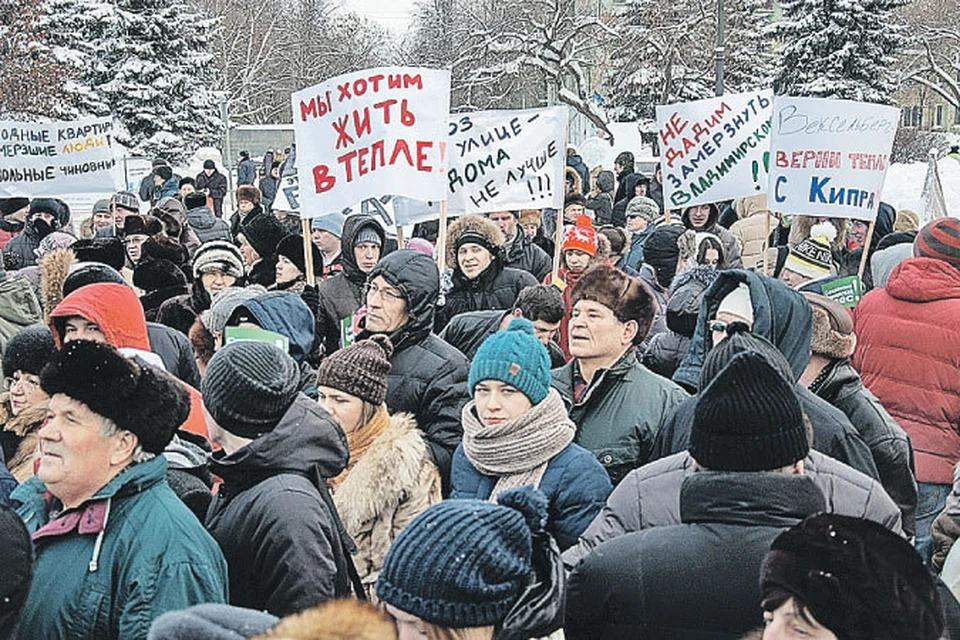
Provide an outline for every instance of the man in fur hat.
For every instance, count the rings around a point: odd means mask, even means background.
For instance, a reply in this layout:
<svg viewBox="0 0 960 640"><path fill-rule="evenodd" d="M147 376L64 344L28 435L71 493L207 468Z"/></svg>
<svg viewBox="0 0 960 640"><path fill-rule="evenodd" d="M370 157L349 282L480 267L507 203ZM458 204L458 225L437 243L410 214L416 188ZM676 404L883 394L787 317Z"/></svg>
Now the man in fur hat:
<svg viewBox="0 0 960 640"><path fill-rule="evenodd" d="M553 386L558 389L568 408L570 417L578 426L576 442L596 454L610 475L614 486L630 470L648 461L654 439L667 413L687 396L679 386L651 372L638 362L634 346L644 339L654 319L657 302L641 282L608 265L599 265L586 272L572 289L572 310L568 328L570 353L574 357L567 365L553 371Z"/></svg>
<svg viewBox="0 0 960 640"><path fill-rule="evenodd" d="M206 602L226 601L227 566L218 546L166 483L167 462L162 453L189 412L190 400L183 386L165 372L126 358L108 344L81 340L69 342L41 375L41 386L50 397L47 420L38 432L40 457L37 473L12 494L36 548L35 578L22 616L22 633L31 638L145 638L153 619L164 612Z"/></svg>

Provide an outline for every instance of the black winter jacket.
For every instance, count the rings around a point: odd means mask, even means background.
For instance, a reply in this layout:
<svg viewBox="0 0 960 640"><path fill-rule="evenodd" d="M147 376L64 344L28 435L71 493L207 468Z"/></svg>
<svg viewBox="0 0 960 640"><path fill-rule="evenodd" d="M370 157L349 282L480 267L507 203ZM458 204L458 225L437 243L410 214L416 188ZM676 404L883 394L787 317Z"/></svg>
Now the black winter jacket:
<svg viewBox="0 0 960 640"><path fill-rule="evenodd" d="M506 267L522 270L529 273L539 282L543 282L552 269L552 256L548 255L542 248L536 245L523 231L518 225L515 239L503 248Z"/></svg>
<svg viewBox="0 0 960 640"><path fill-rule="evenodd" d="M669 379L674 375L683 358L690 343L691 339L669 330L652 336L649 341L642 357L642 364L655 373Z"/></svg>
<svg viewBox="0 0 960 640"><path fill-rule="evenodd" d="M452 319L438 336L465 355L468 360L472 361L481 344L490 336L498 331L505 315L511 311L489 310L459 314ZM566 363L564 355L558 344L551 341L547 347L551 360L551 368L563 367Z"/></svg>
<svg viewBox="0 0 960 640"><path fill-rule="evenodd" d="M870 450L877 467L881 484L901 510L904 530L909 537L914 535L918 496L915 478L914 457L908 436L884 408L877 398L863 385L860 376L853 368L847 358L831 362L810 385L810 391L842 411L860 434Z"/></svg>
<svg viewBox="0 0 960 640"><path fill-rule="evenodd" d="M264 214L264 208L260 205L255 205L250 212L244 215L238 210L231 215L230 224L230 233L235 242L240 232L241 234L242 227L249 223L255 216Z"/></svg>
<svg viewBox="0 0 960 640"><path fill-rule="evenodd" d="M539 283L529 272L505 267L500 256L496 256L486 270L473 280L467 280L457 265L452 273L453 289L446 293L444 306L437 310L436 330L439 331L456 315L467 312L486 310L503 310L512 308L521 290L528 286L534 286Z"/></svg>
<svg viewBox="0 0 960 640"><path fill-rule="evenodd" d="M879 474L869 448L861 436L842 412L800 385L795 383L794 388L802 410L810 420L813 428L813 449L847 464L874 479L879 479ZM653 444L652 459L662 458L687 449L689 442L698 396L691 396L678 405L665 419L664 423Z"/></svg>
<svg viewBox="0 0 960 640"><path fill-rule="evenodd" d="M224 481L207 514L206 527L221 547L229 567L230 604L260 610L282 617L351 593L346 554L352 553L352 544L343 530L323 479L338 475L346 466L349 454L345 435L329 414L314 401L300 394L274 430L227 456L223 451L214 453L210 469Z"/></svg>
<svg viewBox="0 0 960 640"><path fill-rule="evenodd" d="M684 478L679 497L681 525L661 527L622 536L598 546L574 571L568 582L565 634L570 639L708 638L734 640L762 624L761 597L758 578L762 562L775 537L805 517L825 510L824 497L809 477L775 473L700 472Z"/></svg>
<svg viewBox="0 0 960 640"><path fill-rule="evenodd" d="M178 331L162 324L147 321L147 331L150 350L161 358L167 371L182 381L194 388L200 390L200 376L191 345L185 335Z"/></svg>
<svg viewBox="0 0 960 640"><path fill-rule="evenodd" d="M186 217L189 224L197 236L201 244L215 240L221 240L229 242L233 242L233 237L230 232L230 227L227 222L215 216L208 207L204 206L186 211Z"/></svg>
<svg viewBox="0 0 960 640"><path fill-rule="evenodd" d="M226 196L228 189L227 177L215 169L209 177L204 170L197 175L195 183L198 191L208 190L208 195L213 199L222 199Z"/></svg>
<svg viewBox="0 0 960 640"><path fill-rule="evenodd" d="M580 537L578 545L564 552L564 564L571 569L594 548L601 543L626 534L651 528L681 524L680 495L681 487L686 477L697 474L693 458L685 451L648 464L629 473L615 488L602 511ZM804 461L804 476L808 477L818 486L826 501L826 512L874 521L903 536L900 511L877 481L824 454L811 449Z"/></svg>
<svg viewBox="0 0 960 640"><path fill-rule="evenodd" d="M363 296L363 287L367 280L367 274L360 270L356 263L352 248L359 232L366 227L373 229L380 237L382 247L385 240L385 234L382 228L373 217L365 214L349 215L344 223L341 239L343 250L340 255L342 270L317 285L318 308L313 309L317 323L316 333L318 340L322 341L325 355L330 355L341 347L344 343L341 327L341 322L352 317L364 303ZM347 336L349 342L352 337Z"/></svg>
<svg viewBox="0 0 960 640"><path fill-rule="evenodd" d="M22 233L12 238L3 249L3 258L8 270L17 270L26 267L36 265L36 257L34 250L38 248L41 240L40 234L33 223L29 222L24 225ZM65 208L59 214L53 225L53 230L63 230L70 222L70 211Z"/></svg>
<svg viewBox="0 0 960 640"><path fill-rule="evenodd" d="M385 256L368 275L370 279L380 276L402 292L407 303L408 323L388 336L395 347L387 382L386 404L391 414L406 412L413 414L420 429L424 432L426 441L443 480L444 494L448 494L452 454L462 439L461 412L468 399L466 386L469 364L464 355L432 333L436 301L439 294L439 276L436 265L430 257L408 250L400 250ZM369 332L363 330L357 339L369 337Z"/></svg>

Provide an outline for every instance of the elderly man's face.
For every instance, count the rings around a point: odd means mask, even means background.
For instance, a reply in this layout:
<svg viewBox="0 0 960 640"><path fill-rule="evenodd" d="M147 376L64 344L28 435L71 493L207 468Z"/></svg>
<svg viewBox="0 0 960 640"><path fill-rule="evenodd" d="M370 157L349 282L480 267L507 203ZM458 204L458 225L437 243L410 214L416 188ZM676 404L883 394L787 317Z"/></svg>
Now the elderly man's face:
<svg viewBox="0 0 960 640"><path fill-rule="evenodd" d="M63 394L54 394L48 403L47 418L38 432L40 462L36 475L67 508L74 507L91 497L131 461L136 438L128 431L118 431L110 435L105 435L105 422L103 417L95 413L85 405Z"/></svg>

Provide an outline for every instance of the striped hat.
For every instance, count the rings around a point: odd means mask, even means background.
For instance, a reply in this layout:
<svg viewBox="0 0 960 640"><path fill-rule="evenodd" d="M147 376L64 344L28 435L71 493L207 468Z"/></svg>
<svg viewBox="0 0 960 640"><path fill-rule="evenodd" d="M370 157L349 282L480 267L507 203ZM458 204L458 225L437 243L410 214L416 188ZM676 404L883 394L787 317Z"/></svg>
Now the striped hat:
<svg viewBox="0 0 960 640"><path fill-rule="evenodd" d="M784 268L810 279L818 279L836 272L830 244L836 236L836 228L830 222L824 222L813 226L809 237L790 249Z"/></svg>
<svg viewBox="0 0 960 640"><path fill-rule="evenodd" d="M238 278L244 276L243 258L238 248L230 242L215 240L201 245L194 257L193 267L194 277L198 279L205 273L216 271Z"/></svg>
<svg viewBox="0 0 960 640"><path fill-rule="evenodd" d="M939 259L960 269L960 219L951 217L936 219L925 225L918 234L914 242L914 255L924 257Z"/></svg>

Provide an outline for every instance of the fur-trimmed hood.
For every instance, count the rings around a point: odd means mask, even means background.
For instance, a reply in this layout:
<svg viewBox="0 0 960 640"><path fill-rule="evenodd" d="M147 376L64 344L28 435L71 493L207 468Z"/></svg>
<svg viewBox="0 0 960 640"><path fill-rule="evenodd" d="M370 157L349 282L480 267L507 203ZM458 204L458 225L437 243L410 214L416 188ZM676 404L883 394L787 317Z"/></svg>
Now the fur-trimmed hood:
<svg viewBox="0 0 960 640"><path fill-rule="evenodd" d="M505 238L503 234L495 223L483 216L470 214L459 218L449 226L446 250L447 266L459 270L459 266L457 262L457 244L461 237L468 233L480 235L486 243L488 249L497 248L499 249L491 252L496 260L500 260L502 256L502 248L505 243Z"/></svg>
<svg viewBox="0 0 960 640"><path fill-rule="evenodd" d="M796 215L793 219L789 233L788 242L791 247L795 246L804 240L810 237L811 230L817 222L818 218L812 216L800 215ZM837 235L831 243L831 249L835 252L840 252L845 245L848 223L846 219L836 218L830 218L830 222L837 228Z"/></svg>
<svg viewBox="0 0 960 640"><path fill-rule="evenodd" d="M70 248L53 250L43 260L40 268L41 274L41 304L44 314L44 322L49 322L49 314L63 299L63 286L71 267L76 261L75 255Z"/></svg>
<svg viewBox="0 0 960 640"><path fill-rule="evenodd" d="M401 413L391 417L388 426L356 463L336 490L334 500L339 514L348 532L354 536L364 523L376 518L385 511L393 511L409 494L414 493L420 480L424 462L430 459L428 449L422 434L411 414Z"/></svg>

